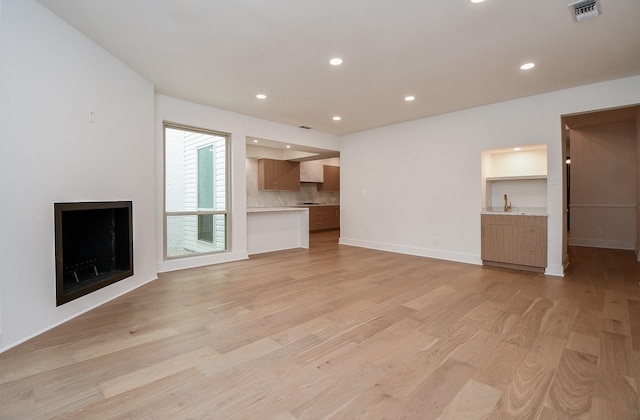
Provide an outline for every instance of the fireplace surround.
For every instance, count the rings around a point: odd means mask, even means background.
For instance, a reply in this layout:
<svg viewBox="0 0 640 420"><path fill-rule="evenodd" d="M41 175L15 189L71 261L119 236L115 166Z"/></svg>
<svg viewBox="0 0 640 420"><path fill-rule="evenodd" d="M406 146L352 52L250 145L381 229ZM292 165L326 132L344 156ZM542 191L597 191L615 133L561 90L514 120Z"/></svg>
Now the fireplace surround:
<svg viewBox="0 0 640 420"><path fill-rule="evenodd" d="M133 275L133 250L132 201L109 201L107 202L76 202L54 203L55 223L56 306L58 306Z"/></svg>

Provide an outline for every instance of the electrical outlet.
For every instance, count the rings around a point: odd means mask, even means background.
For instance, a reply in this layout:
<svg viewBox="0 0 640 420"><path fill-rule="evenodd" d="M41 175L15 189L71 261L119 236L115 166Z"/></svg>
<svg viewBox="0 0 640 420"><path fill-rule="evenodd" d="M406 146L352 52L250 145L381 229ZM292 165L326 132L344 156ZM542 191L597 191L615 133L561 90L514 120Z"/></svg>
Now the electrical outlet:
<svg viewBox="0 0 640 420"><path fill-rule="evenodd" d="M596 235L601 236L603 235L603 228L600 227L596 229Z"/></svg>

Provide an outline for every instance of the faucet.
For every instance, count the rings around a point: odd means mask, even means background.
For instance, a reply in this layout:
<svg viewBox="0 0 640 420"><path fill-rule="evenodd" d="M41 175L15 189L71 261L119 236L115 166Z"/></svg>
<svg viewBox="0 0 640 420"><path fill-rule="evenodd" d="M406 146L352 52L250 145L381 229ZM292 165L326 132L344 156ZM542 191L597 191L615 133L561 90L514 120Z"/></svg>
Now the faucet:
<svg viewBox="0 0 640 420"><path fill-rule="evenodd" d="M504 212L506 212L510 210L511 208L512 207L510 201L508 204L508 199L507 194L504 194Z"/></svg>

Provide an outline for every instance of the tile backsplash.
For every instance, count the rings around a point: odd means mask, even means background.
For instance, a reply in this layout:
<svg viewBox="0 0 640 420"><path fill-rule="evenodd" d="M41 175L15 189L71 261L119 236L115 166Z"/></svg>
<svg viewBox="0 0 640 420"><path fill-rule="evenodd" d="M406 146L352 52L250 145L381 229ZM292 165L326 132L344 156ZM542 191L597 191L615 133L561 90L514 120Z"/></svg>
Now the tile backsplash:
<svg viewBox="0 0 640 420"><path fill-rule="evenodd" d="M317 183L301 183L300 191L258 191L258 166L257 159L253 158L246 158L247 178L247 207L273 207L298 205L304 202L316 202L330 204L340 204L340 192L331 192L317 191Z"/></svg>

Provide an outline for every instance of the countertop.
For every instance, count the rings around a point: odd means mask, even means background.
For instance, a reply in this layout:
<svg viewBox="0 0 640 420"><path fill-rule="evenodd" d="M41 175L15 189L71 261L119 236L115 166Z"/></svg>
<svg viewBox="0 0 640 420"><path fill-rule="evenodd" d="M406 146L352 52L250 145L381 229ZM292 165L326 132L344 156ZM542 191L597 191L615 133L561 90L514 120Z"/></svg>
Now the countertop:
<svg viewBox="0 0 640 420"><path fill-rule="evenodd" d="M522 208L515 207L510 209L509 211L505 212L502 207L499 208L494 207L490 208L481 208L481 214L496 215L514 215L537 216L548 216L547 209L540 207L520 207Z"/></svg>
<svg viewBox="0 0 640 420"><path fill-rule="evenodd" d="M276 212L297 211L301 211L306 210L306 207L299 207L301 206L293 207L287 207L284 206L280 207L248 207L246 211L248 213L271 212Z"/></svg>
<svg viewBox="0 0 640 420"><path fill-rule="evenodd" d="M295 207L313 207L332 206L339 206L339 204L318 203L310 204L306 204L303 203L295 205Z"/></svg>
<svg viewBox="0 0 640 420"><path fill-rule="evenodd" d="M299 211L313 207L318 207L329 206L333 207L335 206L339 206L339 204L315 203L317 204L299 204L288 206L261 207L247 207L246 213L268 212L287 211Z"/></svg>

